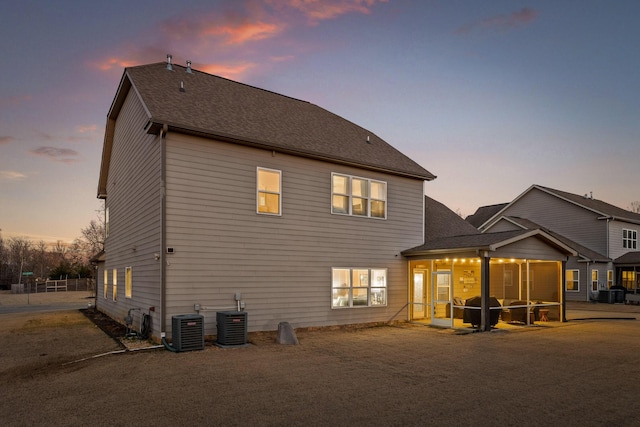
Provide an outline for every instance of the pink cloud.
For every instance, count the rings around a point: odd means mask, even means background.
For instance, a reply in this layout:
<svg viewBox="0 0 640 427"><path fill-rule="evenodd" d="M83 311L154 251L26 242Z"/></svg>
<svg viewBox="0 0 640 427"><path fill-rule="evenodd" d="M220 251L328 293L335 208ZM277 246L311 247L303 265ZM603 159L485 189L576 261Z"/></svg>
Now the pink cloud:
<svg viewBox="0 0 640 427"><path fill-rule="evenodd" d="M19 181L27 177L26 175L20 172L8 170L2 170L4 171L0 171L0 181Z"/></svg>
<svg viewBox="0 0 640 427"><path fill-rule="evenodd" d="M285 24L274 19L263 19L249 15L240 17L236 14L228 14L220 15L210 14L193 17L174 19L166 22L163 26L164 35L167 39L176 41L189 40L197 44L210 43L221 45L240 45L274 37L284 30Z"/></svg>
<svg viewBox="0 0 640 427"><path fill-rule="evenodd" d="M525 7L519 11L506 15L497 15L478 21L467 24L459 28L455 32L456 34L461 35L467 34L478 28L496 29L505 31L521 27L530 23L537 19L538 15L537 11L533 9Z"/></svg>
<svg viewBox="0 0 640 427"><path fill-rule="evenodd" d="M14 140L15 142L15 138L10 136L0 136L0 145L12 143Z"/></svg>
<svg viewBox="0 0 640 427"><path fill-rule="evenodd" d="M120 70L126 67L137 65L134 61L128 60L124 58L109 57L107 58L102 58L96 61L93 61L89 64L93 67L98 69L102 71L108 71L114 69L114 68Z"/></svg>
<svg viewBox="0 0 640 427"><path fill-rule="evenodd" d="M266 0L267 3L278 9L291 8L300 11L309 19L312 24L316 24L318 21L332 19L338 16L350 13L357 13L370 14L375 3L384 3L389 0Z"/></svg>
<svg viewBox="0 0 640 427"><path fill-rule="evenodd" d="M97 125L93 124L91 125L79 125L75 127L75 131L81 134L88 133L95 133L97 129Z"/></svg>
<svg viewBox="0 0 640 427"><path fill-rule="evenodd" d="M2 99L0 99L0 106L5 106L16 107L20 105L33 99L32 95L28 95L15 96Z"/></svg>
<svg viewBox="0 0 640 427"><path fill-rule="evenodd" d="M167 53L173 53L174 63L182 63L186 60L192 60L195 69L224 76L230 78L239 79L258 69L267 69L269 65L294 58L291 45L295 44L295 40L284 40L282 44L276 42L295 26L317 25L319 21L328 20L349 13L370 14L375 5L389 0L245 0L222 2L209 12L172 17L159 26L155 25L145 34L141 34L140 39L148 41L131 45L124 45L108 56L90 61L91 67L110 74L128 66L163 61ZM284 42L290 43L286 54L281 54Z"/></svg>
<svg viewBox="0 0 640 427"><path fill-rule="evenodd" d="M43 156L51 160L66 163L71 163L77 161L78 152L74 150L65 148L60 148L48 146L43 146L29 151L32 155Z"/></svg>
<svg viewBox="0 0 640 427"><path fill-rule="evenodd" d="M198 70L208 73L231 79L236 79L243 75L248 71L257 65L254 63L243 63L234 65L221 63L212 63L208 64L196 65Z"/></svg>

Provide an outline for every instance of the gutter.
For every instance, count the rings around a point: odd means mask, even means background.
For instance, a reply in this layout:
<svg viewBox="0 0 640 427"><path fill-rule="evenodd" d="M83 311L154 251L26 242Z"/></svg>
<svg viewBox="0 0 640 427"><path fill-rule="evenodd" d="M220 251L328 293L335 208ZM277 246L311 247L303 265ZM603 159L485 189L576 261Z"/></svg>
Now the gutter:
<svg viewBox="0 0 640 427"><path fill-rule="evenodd" d="M166 135L169 127L165 124L160 132L161 156L161 214L161 236L160 259L161 264L160 275L160 311L161 323L160 327L161 333L161 338L165 338L166 322L166 249L165 251L166 245Z"/></svg>
<svg viewBox="0 0 640 427"><path fill-rule="evenodd" d="M348 166L352 166L384 173L426 181L432 181L438 177L425 170L428 174L398 170L370 164L360 163L346 159L328 156L312 152L304 151L275 145L262 141L246 139L239 139L231 135L196 129L187 128L178 125L167 123L161 123L150 120L145 127L148 134L155 134L162 131L158 128L163 127L165 135L169 129L176 132L211 139L216 139L222 141L271 151L275 150L282 153L340 164Z"/></svg>

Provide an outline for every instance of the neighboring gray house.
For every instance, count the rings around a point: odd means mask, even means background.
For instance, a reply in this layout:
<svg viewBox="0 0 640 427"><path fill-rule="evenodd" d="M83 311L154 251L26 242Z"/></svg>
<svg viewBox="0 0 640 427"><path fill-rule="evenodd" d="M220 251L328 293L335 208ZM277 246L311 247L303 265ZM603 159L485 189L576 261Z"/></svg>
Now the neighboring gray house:
<svg viewBox="0 0 640 427"><path fill-rule="evenodd" d="M152 336L171 335L172 315L201 313L205 318L205 335L216 335L216 312L244 307L248 315L248 331L275 330L280 322L287 321L294 327L305 327L377 322L408 318L408 264L400 252L424 243L424 183L436 177L371 132L313 104L181 66L168 62L126 68L108 114L97 196L105 200L108 234L99 264L97 309L120 321L130 312L137 327L142 313L150 315Z"/></svg>
<svg viewBox="0 0 640 427"><path fill-rule="evenodd" d="M629 291L636 292L640 285L640 254L638 244L638 232L640 228L640 215L593 198L589 195L582 196L538 185L533 185L511 202L507 204L481 208L467 220L483 232L496 232L523 229L542 229L575 250L579 254L569 259L566 268L565 290L567 300L587 300L598 297L599 291L605 291L616 285L625 287ZM490 216L485 212L491 212Z"/></svg>

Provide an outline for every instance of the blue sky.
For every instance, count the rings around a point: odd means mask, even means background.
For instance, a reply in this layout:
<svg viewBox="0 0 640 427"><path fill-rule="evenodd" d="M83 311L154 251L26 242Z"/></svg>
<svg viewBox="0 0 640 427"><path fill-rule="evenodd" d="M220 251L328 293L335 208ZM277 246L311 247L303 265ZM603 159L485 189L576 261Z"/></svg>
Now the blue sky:
<svg viewBox="0 0 640 427"><path fill-rule="evenodd" d="M6 1L0 5L0 198L0 227L3 237L21 236L36 240L72 241L93 218L100 206L96 191L106 116L125 66L164 61L168 52L178 64L191 60L194 68L315 103L374 132L439 177L425 186L427 194L466 216L480 206L510 201L535 183L578 194L593 192L594 197L624 208L640 198L640 57L636 49L640 36L640 1L567 0L563 1L473 0L421 1L379 0L131 1Z"/></svg>

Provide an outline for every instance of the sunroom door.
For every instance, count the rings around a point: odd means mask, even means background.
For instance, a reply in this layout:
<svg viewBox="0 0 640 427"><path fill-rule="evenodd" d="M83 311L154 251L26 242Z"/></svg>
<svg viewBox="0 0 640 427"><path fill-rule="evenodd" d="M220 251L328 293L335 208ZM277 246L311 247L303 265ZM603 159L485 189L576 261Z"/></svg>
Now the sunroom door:
<svg viewBox="0 0 640 427"><path fill-rule="evenodd" d="M451 327L453 327L453 320L451 312L451 308L453 304L453 284L451 271L437 271L433 273L431 290L433 298L432 313L431 317L433 325Z"/></svg>
<svg viewBox="0 0 640 427"><path fill-rule="evenodd" d="M411 320L420 320L425 318L429 315L428 304L428 298L429 289L427 285L428 271L424 270L414 270L413 275L413 282L411 312Z"/></svg>

